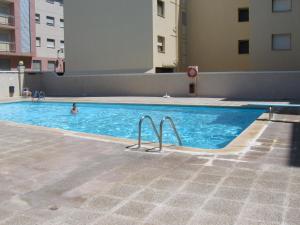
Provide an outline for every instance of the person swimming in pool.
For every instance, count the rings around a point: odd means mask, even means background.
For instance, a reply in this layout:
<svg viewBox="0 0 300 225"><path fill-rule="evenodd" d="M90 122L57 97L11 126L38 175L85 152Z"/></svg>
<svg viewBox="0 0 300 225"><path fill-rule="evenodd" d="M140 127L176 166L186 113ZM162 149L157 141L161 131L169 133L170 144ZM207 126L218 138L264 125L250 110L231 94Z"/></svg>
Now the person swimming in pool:
<svg viewBox="0 0 300 225"><path fill-rule="evenodd" d="M75 115L79 112L77 107L76 104L77 103L73 103L71 111L71 114Z"/></svg>

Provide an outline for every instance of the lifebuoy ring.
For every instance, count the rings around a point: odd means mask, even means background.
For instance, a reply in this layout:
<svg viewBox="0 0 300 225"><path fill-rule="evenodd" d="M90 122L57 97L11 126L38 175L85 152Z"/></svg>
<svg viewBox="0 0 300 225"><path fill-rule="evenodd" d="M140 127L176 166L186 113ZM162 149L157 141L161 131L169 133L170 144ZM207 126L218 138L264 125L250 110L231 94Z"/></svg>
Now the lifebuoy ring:
<svg viewBox="0 0 300 225"><path fill-rule="evenodd" d="M191 78L195 78L198 74L198 72L196 68L191 67L187 69L189 70L187 72L189 77Z"/></svg>

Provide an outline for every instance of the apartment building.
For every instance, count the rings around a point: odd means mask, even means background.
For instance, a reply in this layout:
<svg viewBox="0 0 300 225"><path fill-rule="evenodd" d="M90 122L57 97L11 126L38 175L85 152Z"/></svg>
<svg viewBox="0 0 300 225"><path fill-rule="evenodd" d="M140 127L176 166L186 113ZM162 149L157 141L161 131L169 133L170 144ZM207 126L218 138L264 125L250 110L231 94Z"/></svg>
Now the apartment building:
<svg viewBox="0 0 300 225"><path fill-rule="evenodd" d="M35 0L35 13L36 35L36 55L33 59L32 64L32 71L52 71L56 70L57 66L57 59L64 59L64 27L63 0Z"/></svg>
<svg viewBox="0 0 300 225"><path fill-rule="evenodd" d="M66 70L70 72L123 72L161 72L184 71L188 65L198 65L201 71L247 71L270 70L300 70L300 0L294 0L158 0L115 0L105 1L91 0L88 4L84 1L78 0L65 0L66 32Z"/></svg>
<svg viewBox="0 0 300 225"><path fill-rule="evenodd" d="M19 62L23 61L27 69L30 69L32 57L35 55L35 23L34 25L35 1L33 0L0 0L0 70L15 70Z"/></svg>
<svg viewBox="0 0 300 225"><path fill-rule="evenodd" d="M187 62L191 65L198 65L201 71L226 71L289 70L300 70L300 0L195 0L188 0L187 4L188 18Z"/></svg>
<svg viewBox="0 0 300 225"><path fill-rule="evenodd" d="M65 32L67 40L66 43L66 70L76 73L89 72L101 72L105 73L116 72L170 72L175 70L179 63L179 56L180 52L179 45L183 40L180 36L179 22L181 9L179 0L171 0L167 1L159 0L111 0L107 1L91 0L87 3L81 0L65 0L65 11L66 25Z"/></svg>

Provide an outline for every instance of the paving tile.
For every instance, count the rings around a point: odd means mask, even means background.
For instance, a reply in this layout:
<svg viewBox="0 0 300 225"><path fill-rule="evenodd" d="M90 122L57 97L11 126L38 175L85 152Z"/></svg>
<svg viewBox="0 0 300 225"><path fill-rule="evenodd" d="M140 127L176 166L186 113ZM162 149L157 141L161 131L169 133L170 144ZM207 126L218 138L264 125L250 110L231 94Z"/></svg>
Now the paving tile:
<svg viewBox="0 0 300 225"><path fill-rule="evenodd" d="M224 186L238 187L243 188L249 188L251 187L253 183L253 179L249 178L232 177L227 177L222 184Z"/></svg>
<svg viewBox="0 0 300 225"><path fill-rule="evenodd" d="M145 225L186 225L193 215L193 212L189 210L175 209L166 207L156 208L155 210L150 217L146 222Z"/></svg>
<svg viewBox="0 0 300 225"><path fill-rule="evenodd" d="M288 191L290 194L295 194L300 195L300 184L290 184Z"/></svg>
<svg viewBox="0 0 300 225"><path fill-rule="evenodd" d="M17 216L13 217L7 220L3 223L0 224L2 225L40 225L41 221L36 219L24 216Z"/></svg>
<svg viewBox="0 0 300 225"><path fill-rule="evenodd" d="M190 177L194 175L193 174L191 171L182 169L177 169L173 170L164 176L164 178L170 179L181 180L186 180L190 178Z"/></svg>
<svg viewBox="0 0 300 225"><path fill-rule="evenodd" d="M175 180L167 179L163 179L163 178L158 180L152 184L151 185L152 188L167 191L175 191L179 189L183 184L183 182Z"/></svg>
<svg viewBox="0 0 300 225"><path fill-rule="evenodd" d="M214 196L220 198L224 198L224 199L240 201L245 201L245 200L248 196L250 192L250 189L235 188L227 187L223 187L223 186L218 188Z"/></svg>
<svg viewBox="0 0 300 225"><path fill-rule="evenodd" d="M103 212L111 210L112 208L117 206L122 200L122 199L115 198L104 196L100 196L87 203L86 206L83 208L88 208L96 210L101 212L102 210Z"/></svg>
<svg viewBox="0 0 300 225"><path fill-rule="evenodd" d="M142 219L148 216L151 211L155 208L155 205L147 203L143 203L131 201L127 203L115 212L117 214L121 215L138 219Z"/></svg>
<svg viewBox="0 0 300 225"><path fill-rule="evenodd" d="M244 169L235 168L230 174L229 176L234 177L249 178L254 178L258 175L257 174L255 171Z"/></svg>
<svg viewBox="0 0 300 225"><path fill-rule="evenodd" d="M194 179L193 178L193 182L199 183L212 184L216 184L220 182L223 177L221 176L207 174L201 173Z"/></svg>
<svg viewBox="0 0 300 225"><path fill-rule="evenodd" d="M209 213L217 215L222 215L232 217L237 217L242 209L243 203L235 201L228 200L224 199L214 198L210 200L204 205L203 210Z"/></svg>
<svg viewBox="0 0 300 225"><path fill-rule="evenodd" d="M259 179L267 181L278 181L280 179L286 179L288 177L288 173L284 172L271 172L267 171L269 172L264 172L262 173L264 174L260 175Z"/></svg>
<svg viewBox="0 0 300 225"><path fill-rule="evenodd" d="M205 198L197 195L187 194L177 194L165 203L165 205L171 207L175 207L185 209L195 210L202 206L205 200Z"/></svg>
<svg viewBox="0 0 300 225"><path fill-rule="evenodd" d="M166 200L166 199L170 197L171 193L165 191L161 191L148 188L147 188L139 194L138 195L135 199L136 201L140 201L144 202L153 203L157 204L162 202Z"/></svg>
<svg viewBox="0 0 300 225"><path fill-rule="evenodd" d="M281 223L266 221L268 222L264 221L261 221L255 220L255 217L253 220L245 219L241 218L243 219L239 219L236 224L239 225L282 225Z"/></svg>
<svg viewBox="0 0 300 225"><path fill-rule="evenodd" d="M215 159L217 160L213 160L213 166L223 167L227 168L231 168L235 166L237 162L234 162L226 160L219 160Z"/></svg>
<svg viewBox="0 0 300 225"><path fill-rule="evenodd" d="M241 214L241 218L247 219L251 219L250 220L254 218L257 220L265 222L271 222L280 223L282 222L284 209L280 207L270 206L266 207L265 205L256 204L252 204L250 203L246 205L245 205Z"/></svg>
<svg viewBox="0 0 300 225"><path fill-rule="evenodd" d="M203 173L213 175L226 176L230 171L230 169L222 167L210 166L205 166L201 171L200 169L200 173Z"/></svg>
<svg viewBox="0 0 300 225"><path fill-rule="evenodd" d="M277 182L273 181L257 180L254 185L253 188L258 190L267 191L282 192L286 192L287 190L288 183L286 182L280 182L282 181Z"/></svg>
<svg viewBox="0 0 300 225"><path fill-rule="evenodd" d="M77 225L81 224L83 225L90 224L98 219L103 216L103 214L95 213L94 212L82 211L77 210L77 211L73 213L69 216L62 220L62 224L65 225Z"/></svg>
<svg viewBox="0 0 300 225"><path fill-rule="evenodd" d="M300 209L300 196L298 195L289 195L289 199L288 203L289 201L288 205L289 207L296 208Z"/></svg>
<svg viewBox="0 0 300 225"><path fill-rule="evenodd" d="M116 197L124 197L122 198L128 197L132 195L138 191L142 189L141 188L136 186L121 184L114 184L111 188L110 190L109 190L104 194L109 195Z"/></svg>
<svg viewBox="0 0 300 225"><path fill-rule="evenodd" d="M206 212L200 212L202 213L198 213L195 217L194 216L189 224L190 225L231 225L235 224L235 222L236 218L232 217L225 216L221 215L216 216L215 214L211 214Z"/></svg>
<svg viewBox="0 0 300 225"><path fill-rule="evenodd" d="M204 184L194 183L187 183L184 188L183 188L181 192L183 193L187 193L199 195L204 195L206 196L211 193L215 189L215 185Z"/></svg>
<svg viewBox="0 0 300 225"><path fill-rule="evenodd" d="M141 223L140 221L133 219L125 217L114 215L110 215L96 221L93 225L140 225ZM82 225L81 223L80 225Z"/></svg>
<svg viewBox="0 0 300 225"><path fill-rule="evenodd" d="M300 209L295 209L289 208L286 215L286 222L289 223L298 223L299 225L300 219Z"/></svg>
<svg viewBox="0 0 300 225"><path fill-rule="evenodd" d="M281 206L283 205L286 198L287 197L286 194L273 192L254 191L253 191L250 193L249 200L250 202L260 204L271 204Z"/></svg>

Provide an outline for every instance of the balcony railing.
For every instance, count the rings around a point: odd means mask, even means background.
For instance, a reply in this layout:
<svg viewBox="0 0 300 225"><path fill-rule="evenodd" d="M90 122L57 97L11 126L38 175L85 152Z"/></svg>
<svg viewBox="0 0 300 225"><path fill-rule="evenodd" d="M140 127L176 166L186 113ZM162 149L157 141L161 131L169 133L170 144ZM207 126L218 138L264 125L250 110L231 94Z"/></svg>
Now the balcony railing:
<svg viewBox="0 0 300 225"><path fill-rule="evenodd" d="M6 15L0 14L0 24L3 25L14 26L15 24L15 17L10 15Z"/></svg>
<svg viewBox="0 0 300 225"><path fill-rule="evenodd" d="M16 52L16 44L13 42L1 42L0 40L0 53L12 53Z"/></svg>

